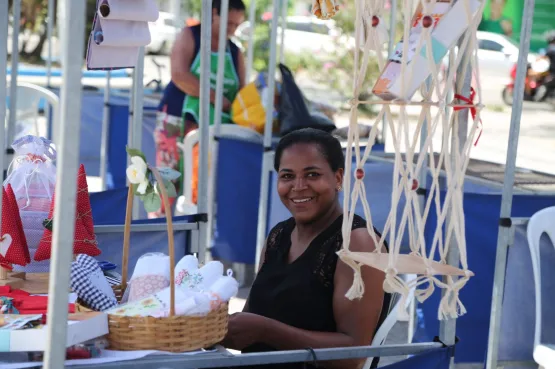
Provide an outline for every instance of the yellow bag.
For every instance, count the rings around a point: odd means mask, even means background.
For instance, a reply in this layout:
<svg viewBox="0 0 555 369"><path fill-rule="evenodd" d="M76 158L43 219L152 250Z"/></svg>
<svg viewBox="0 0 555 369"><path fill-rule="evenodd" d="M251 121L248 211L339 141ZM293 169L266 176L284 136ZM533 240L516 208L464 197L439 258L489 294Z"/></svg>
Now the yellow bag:
<svg viewBox="0 0 555 369"><path fill-rule="evenodd" d="M265 109L260 95L255 82L251 82L243 87L238 93L235 99L232 103L231 109L233 122L238 125L250 128L262 134L264 132L265 120Z"/></svg>

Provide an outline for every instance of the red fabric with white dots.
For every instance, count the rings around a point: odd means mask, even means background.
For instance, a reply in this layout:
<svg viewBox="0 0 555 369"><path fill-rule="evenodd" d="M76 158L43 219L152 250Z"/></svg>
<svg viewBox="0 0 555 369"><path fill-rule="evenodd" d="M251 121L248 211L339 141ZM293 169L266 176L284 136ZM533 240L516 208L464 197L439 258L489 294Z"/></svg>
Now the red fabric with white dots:
<svg viewBox="0 0 555 369"><path fill-rule="evenodd" d="M11 264L15 264L23 266L27 265L31 261L28 247L25 236L23 232L19 211L11 186L8 185L8 191L3 187L2 202L2 236L8 234L12 237L12 242L5 256L0 255L0 263L4 268L11 269Z"/></svg>
<svg viewBox="0 0 555 369"><path fill-rule="evenodd" d="M7 184L6 191L8 198L9 203L10 201L12 211L15 213L17 212L16 218L17 226L20 232L20 238L25 245L24 250L25 256L26 261L27 259L27 264L31 262L31 258L30 256L28 244L26 240L25 232L22 223L22 221L18 206L16 197L11 184Z"/></svg>
<svg viewBox="0 0 555 369"><path fill-rule="evenodd" d="M94 232L94 225L90 203L88 188L84 166L81 164L78 175L76 206L76 217L73 252L75 254L86 254L90 256L96 256L100 255L101 251L97 246L97 242ZM48 260L51 256L51 252L52 232L45 228L43 235L34 257L36 261ZM54 212L55 193L52 199L48 218L52 220ZM57 221L54 218L53 222Z"/></svg>

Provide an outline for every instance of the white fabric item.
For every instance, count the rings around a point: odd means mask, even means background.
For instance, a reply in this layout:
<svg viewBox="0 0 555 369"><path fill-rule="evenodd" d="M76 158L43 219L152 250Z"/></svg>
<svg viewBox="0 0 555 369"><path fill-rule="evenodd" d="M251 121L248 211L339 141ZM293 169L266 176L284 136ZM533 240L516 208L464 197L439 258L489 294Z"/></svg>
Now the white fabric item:
<svg viewBox="0 0 555 369"><path fill-rule="evenodd" d="M151 36L147 22L134 21L114 20L99 18L98 21L103 35L103 39L99 46L105 47L107 46L116 47L138 47L147 46L151 41Z"/></svg>
<svg viewBox="0 0 555 369"><path fill-rule="evenodd" d="M239 285L236 279L232 277L230 269L228 271L228 275L221 277L213 283L210 287L210 291L218 297L222 301L227 302L238 293Z"/></svg>
<svg viewBox="0 0 555 369"><path fill-rule="evenodd" d="M162 253L148 253L143 255L138 259L134 269L133 274L130 280L131 281L135 278L147 275L158 275L166 277L169 281L170 271L170 260L169 256Z"/></svg>
<svg viewBox="0 0 555 369"><path fill-rule="evenodd" d="M159 12L157 4L155 0L103 0L99 5L98 11L99 17L112 20L127 20L147 22L155 22L159 16ZM106 13L106 17L102 15Z"/></svg>
<svg viewBox="0 0 555 369"><path fill-rule="evenodd" d="M472 275L467 263L464 214L462 206L462 187L473 141L480 125L481 91L476 49L477 44L476 33L485 2L481 3L478 12L472 12L472 0L460 0L456 3L463 11L456 12L456 21L468 23L457 55L452 48L450 56L452 66L444 80L438 83L441 59L436 63L433 47L441 47L431 36L433 27L422 29L418 39L412 38L418 51L426 45L424 54L414 54L427 59L427 70L416 69L422 65L408 61L409 43L403 43L401 63L401 81L411 80L412 76L432 75L431 88L421 87L422 101L368 101L352 100L345 168L343 210L345 215L342 226L343 246L338 253L340 258L354 270L353 285L346 295L350 299L360 298L365 292L360 270L363 263L385 271L384 291L400 293L405 300L412 288L416 288L415 296L421 303L433 293L434 286L446 289L438 310L438 319L452 318L464 314L466 310L459 299L459 291ZM374 231L371 213L362 179L356 176L363 168L371 152L381 121L386 118L395 154L391 210L379 241ZM356 1L356 37L353 96L360 96L367 72L370 54L376 55L380 69L383 70L387 62L381 54L382 42L379 29L369 27L362 46L364 21L376 16L382 17L385 7L385 0ZM361 199L369 233L377 247L373 253L354 253L349 250L351 229L356 203ZM471 104L458 100L448 102L448 96L462 92L453 90L456 70L470 64L476 75L478 103ZM360 151L357 113L359 104L381 104L381 110L373 124L364 153ZM459 147L459 140L450 146L452 135L458 133L456 126L461 115L453 110L462 107L475 111L475 119L469 118L469 132L463 147ZM427 197L422 210L414 181L418 178L428 154L431 159L429 164L432 183L427 186ZM430 252L426 248L424 229L431 205L435 207L438 218ZM403 40L411 39L410 31L415 21L413 15L415 2L405 1ZM457 247L460 254L460 267L443 268L450 247ZM415 130L408 122L407 108L408 104L422 107L422 111ZM437 6L438 0L420 1L422 12L421 22ZM447 189L443 206L441 204L439 178L443 164L447 179ZM418 138L425 123L428 133L415 164L414 154L418 147ZM403 232L409 232L410 255L400 255ZM390 250L385 263L380 263L382 246L388 237ZM418 277L407 283L399 275L409 273L409 269L418 271ZM432 139L441 128L442 148L434 147ZM400 96L409 96L410 83L402 82ZM391 113L390 105L400 105L400 115L395 119ZM401 195L406 200L404 209L397 209ZM434 160L433 152L441 150L438 162ZM445 283L437 275L446 275ZM399 224L397 211L402 211ZM468 68L463 69L462 81Z"/></svg>
<svg viewBox="0 0 555 369"><path fill-rule="evenodd" d="M87 66L90 69L104 69L127 68L132 68L136 66L138 59L140 48L138 47L119 47L99 46L94 42L90 42L89 45L88 61Z"/></svg>
<svg viewBox="0 0 555 369"><path fill-rule="evenodd" d="M195 256L191 255L186 255L179 261L175 267L175 271L177 272L181 270L186 270L190 272L198 269L198 260Z"/></svg>

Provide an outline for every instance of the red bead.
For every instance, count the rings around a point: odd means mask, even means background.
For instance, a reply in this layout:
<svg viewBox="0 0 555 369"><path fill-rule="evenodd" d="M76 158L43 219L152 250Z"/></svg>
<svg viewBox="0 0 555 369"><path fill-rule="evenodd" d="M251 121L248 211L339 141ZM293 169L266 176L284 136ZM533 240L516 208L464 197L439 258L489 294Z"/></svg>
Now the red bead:
<svg viewBox="0 0 555 369"><path fill-rule="evenodd" d="M374 15L372 18L372 27L376 27L378 26L380 21L379 17Z"/></svg>
<svg viewBox="0 0 555 369"><path fill-rule="evenodd" d="M433 22L433 18L431 16L427 15L425 16L424 16L422 20L422 24L424 28L428 28L432 26Z"/></svg>
<svg viewBox="0 0 555 369"><path fill-rule="evenodd" d="M360 168L358 168L355 173L356 177L358 180L362 180L364 176L364 170Z"/></svg>
<svg viewBox="0 0 555 369"><path fill-rule="evenodd" d="M417 179L413 179L412 181L412 185L411 189L414 190L415 190L419 187L419 183Z"/></svg>

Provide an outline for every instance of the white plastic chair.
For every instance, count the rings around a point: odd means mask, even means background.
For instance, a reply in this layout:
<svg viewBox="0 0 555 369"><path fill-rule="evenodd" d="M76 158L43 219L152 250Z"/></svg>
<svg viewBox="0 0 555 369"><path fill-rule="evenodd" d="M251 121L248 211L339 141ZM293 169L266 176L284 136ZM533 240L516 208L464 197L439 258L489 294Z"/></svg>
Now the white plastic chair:
<svg viewBox="0 0 555 369"><path fill-rule="evenodd" d="M35 135L41 136L39 124L39 108L41 101L45 101L52 111L53 131L54 138L57 131L56 127L59 121L59 97L51 91L43 87L31 83L23 82L17 82L17 89L16 114L16 122L18 122L29 119L33 120ZM53 137L48 137L49 139L53 139Z"/></svg>
<svg viewBox="0 0 555 369"><path fill-rule="evenodd" d="M541 343L542 311L541 280L540 257L540 241L544 232L549 236L551 242L555 247L555 207L549 207L537 212L530 218L527 229L527 236L531 257L533 270L535 289L535 297L536 313L535 326L534 347L536 350Z"/></svg>
<svg viewBox="0 0 555 369"><path fill-rule="evenodd" d="M384 344L389 333L399 319L400 314L407 310L414 299L414 289L411 290L405 301L404 306L400 306L402 302L399 294L393 294L391 298L390 309L388 314L374 335L371 346L380 346ZM362 369L369 369L374 358L372 357L368 357ZM403 277L407 282L416 277L413 275L407 275Z"/></svg>
<svg viewBox="0 0 555 369"><path fill-rule="evenodd" d="M539 364L540 368L547 369L555 369L555 345L541 344L537 346L536 345L533 356L535 361Z"/></svg>
<svg viewBox="0 0 555 369"><path fill-rule="evenodd" d="M187 134L182 143L177 143L182 152L184 163L183 190L183 194L179 197L176 210L180 209L180 215L196 213L196 206L191 202L192 196L192 189L191 185L193 162L193 147L199 142L199 135L198 130L193 130ZM263 144L263 136L257 132L249 128L233 124L224 124L220 126L220 137L225 138L234 138L257 143ZM213 142L214 132L214 126L209 126L209 142ZM210 172L213 173L212 166ZM210 179L209 183L214 183ZM212 189L208 192L212 194Z"/></svg>

